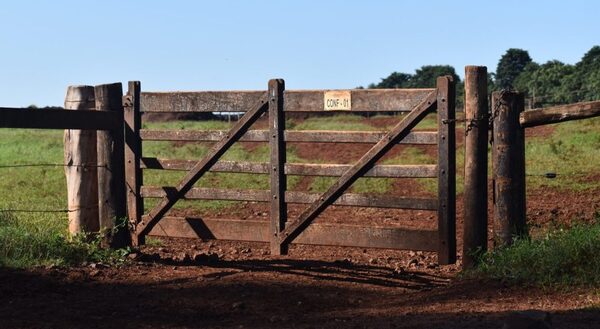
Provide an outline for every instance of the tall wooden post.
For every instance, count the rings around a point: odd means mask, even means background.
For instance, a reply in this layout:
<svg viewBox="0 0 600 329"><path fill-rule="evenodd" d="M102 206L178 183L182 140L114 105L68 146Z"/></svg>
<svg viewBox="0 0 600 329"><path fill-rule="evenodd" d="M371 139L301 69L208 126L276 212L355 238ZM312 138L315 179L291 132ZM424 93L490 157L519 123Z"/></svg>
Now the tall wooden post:
<svg viewBox="0 0 600 329"><path fill-rule="evenodd" d="M487 76L487 68L483 66L466 66L465 71L465 151L464 174L463 253L463 268L472 268L475 264L478 254L487 250L487 226L488 222L487 209L487 177L488 149L487 145L488 137L488 123Z"/></svg>
<svg viewBox="0 0 600 329"><path fill-rule="evenodd" d="M96 143L96 130L75 130L64 130L64 151L65 171L67 186L68 207L69 231L71 235L86 233L95 233L99 231L98 207L98 193ZM65 109L87 111L93 110L95 106L94 86L68 86L64 104Z"/></svg>
<svg viewBox="0 0 600 329"><path fill-rule="evenodd" d="M128 91L124 99L125 123L125 173L127 200L127 207L131 238L133 245L139 245L144 243L143 237L139 240L133 228L140 222L143 211L143 199L140 193L142 182L142 172L141 165L142 145L140 137L141 121L140 99L141 89L140 81L130 81L128 84Z"/></svg>
<svg viewBox="0 0 600 329"><path fill-rule="evenodd" d="M493 146L492 150L494 191L494 228L496 244L511 244L514 237L520 235L527 234L526 223L525 159L525 143L524 130L519 123L519 115L524 109L524 98L523 94L512 92L494 92L492 96L492 111L497 112L493 121Z"/></svg>
<svg viewBox="0 0 600 329"><path fill-rule="evenodd" d="M124 129L123 121L112 130L97 132L98 169L99 203L99 208L100 227L109 231L108 241L112 247L123 247L129 242L124 221L126 217L126 205L124 171ZM122 99L123 95L121 83L115 83L95 86L95 97L96 110L103 111L115 111L123 114ZM113 230L118 223L120 229Z"/></svg>
<svg viewBox="0 0 600 329"><path fill-rule="evenodd" d="M437 102L438 124L438 221L439 241L438 262L443 265L452 264L456 262L456 225L455 221L456 217L455 174L456 171L455 164L455 85L453 79L449 76L437 78Z"/></svg>
<svg viewBox="0 0 600 329"><path fill-rule="evenodd" d="M284 229L287 215L287 209L285 200L286 182L286 177L284 172L284 168L286 160L286 152L284 138L285 123L284 112L284 94L285 84L283 79L273 79L269 81L268 88L269 107L268 110L270 135L269 141L271 153L270 162L271 210L270 208L271 227L271 255L278 255L287 254L288 248L287 243L280 243L279 237L279 233Z"/></svg>

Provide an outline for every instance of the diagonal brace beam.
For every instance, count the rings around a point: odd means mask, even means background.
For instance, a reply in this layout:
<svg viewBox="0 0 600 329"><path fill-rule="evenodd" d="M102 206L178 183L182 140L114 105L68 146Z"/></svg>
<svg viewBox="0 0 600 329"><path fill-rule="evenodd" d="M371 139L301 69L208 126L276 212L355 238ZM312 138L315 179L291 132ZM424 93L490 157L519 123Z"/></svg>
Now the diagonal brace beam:
<svg viewBox="0 0 600 329"><path fill-rule="evenodd" d="M338 198L342 195L344 191L363 175L390 149L401 140L436 106L437 96L435 91L431 93L419 104L400 122L364 155L363 155L359 161L350 168L318 199L309 206L296 220L292 222L280 233L279 238L282 244L287 244L294 240L315 218Z"/></svg>
<svg viewBox="0 0 600 329"><path fill-rule="evenodd" d="M268 106L266 95L260 98L260 100L256 106L242 117L220 141L216 143L205 157L194 166L182 180L172 193L167 194L156 207L151 210L147 216L136 226L136 232L138 236L145 236L156 224L174 205L179 200L183 198L186 193L190 191L193 186L218 160L247 130L266 110Z"/></svg>

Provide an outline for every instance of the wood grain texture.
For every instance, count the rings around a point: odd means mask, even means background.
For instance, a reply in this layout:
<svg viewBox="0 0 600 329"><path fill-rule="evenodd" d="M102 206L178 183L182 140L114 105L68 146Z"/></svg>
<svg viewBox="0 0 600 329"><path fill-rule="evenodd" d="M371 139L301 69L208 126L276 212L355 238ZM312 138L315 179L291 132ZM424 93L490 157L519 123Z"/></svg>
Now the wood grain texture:
<svg viewBox="0 0 600 329"><path fill-rule="evenodd" d="M284 167L286 162L286 148L284 140L285 120L284 111L284 94L285 84L283 80L279 79L274 79L269 81L268 87L269 107L268 111L269 127L269 137L270 161L268 170L270 178L270 224L271 229L270 250L272 255L282 255L287 254L288 249L287 244L282 244L277 237L284 228L285 223L287 220L287 206L285 198L285 194L287 187Z"/></svg>
<svg viewBox="0 0 600 329"><path fill-rule="evenodd" d="M394 178L433 178L437 177L437 165L375 165L362 176L365 177ZM315 176L329 176L331 177L340 176L351 167L351 165L339 164L315 164L287 163L284 167L285 174L290 175ZM238 161L218 161L208 171L215 172L248 173L265 174L269 173L269 163L261 163ZM197 161L191 160L179 160L152 158L146 157L142 159L142 168L149 169L175 170L180 171L190 170Z"/></svg>
<svg viewBox="0 0 600 329"><path fill-rule="evenodd" d="M524 109L524 95L519 93L511 92L500 93L495 91L492 95L492 108L500 107L499 115L494 118L493 125L493 135L492 158L494 197L494 240L496 245L508 245L512 243L515 236L519 236L527 233L526 220L526 190L525 167L525 139L524 130L519 123L519 115Z"/></svg>
<svg viewBox="0 0 600 329"><path fill-rule="evenodd" d="M466 66L465 71L465 109L466 127L465 146L463 214L463 268L473 268L480 253L487 251L488 209L488 119L488 104L487 83L488 79L487 68L483 66ZM473 124L468 120L476 120Z"/></svg>
<svg viewBox="0 0 600 329"><path fill-rule="evenodd" d="M537 109L525 111L520 114L519 122L522 127L531 127L567 121L576 120L600 116L600 101L593 101L591 102L582 102L573 104Z"/></svg>
<svg viewBox="0 0 600 329"><path fill-rule="evenodd" d="M143 112L245 112L259 98L266 95L266 91L205 91L201 92L143 92L141 102ZM351 112L408 112L418 104L431 93L433 89L351 89L352 107ZM284 111L289 112L307 112L324 111L324 94L327 90L287 90L284 94L284 101L286 105Z"/></svg>
<svg viewBox="0 0 600 329"><path fill-rule="evenodd" d="M439 238L438 261L440 265L454 264L456 261L456 160L455 151L456 147L455 136L455 85L451 76L446 76L437 78L437 102L438 124L438 226Z"/></svg>
<svg viewBox="0 0 600 329"><path fill-rule="evenodd" d="M348 131L302 131L286 130L284 133L284 142L308 142L331 143L350 143L373 144L379 142L382 138L386 136L387 132L383 131L364 132ZM228 132L223 130L208 130L204 131L182 130L155 130L141 129L140 133L142 140L147 141L218 141ZM437 145L437 132L423 131L410 132L405 138L404 138L397 143L401 144L412 144ZM265 142L269 141L269 131L265 130L249 130L240 139L241 142Z"/></svg>
<svg viewBox="0 0 600 329"><path fill-rule="evenodd" d="M107 230L107 242L113 247L123 247L128 244L129 236L124 228L113 232L114 227L127 217L126 204L124 164L124 116L122 102L123 93L121 83L114 83L95 86L95 97L96 111L112 112L118 114L120 118L118 125L111 130L97 132L98 174L98 204L100 225L101 229Z"/></svg>
<svg viewBox="0 0 600 329"><path fill-rule="evenodd" d="M383 195L373 195L349 193L344 193L332 205L346 206L407 209L422 210L437 210L437 200L429 198L411 198ZM264 202L270 202L271 198L269 191L265 190L218 189L216 188L193 188L185 194L183 198L190 200L220 200L241 201ZM286 203L310 204L318 200L321 194L294 191L286 191L285 196ZM175 187L141 186L141 195L145 198L161 198L174 195L176 191Z"/></svg>
<svg viewBox="0 0 600 329"><path fill-rule="evenodd" d="M141 220L143 213L143 198L141 197L140 190L143 180L141 163L142 145L139 133L141 126L140 97L141 85L139 81L130 81L128 84L128 92L124 98L125 138L125 172L127 199L127 210L130 227L135 227ZM138 241L137 235L131 233L132 243L137 246L141 244L145 241Z"/></svg>
<svg viewBox="0 0 600 329"><path fill-rule="evenodd" d="M436 240L437 232L426 230L413 230L383 227L368 227L352 225L330 224L312 224L292 242L298 244L360 247L367 248L402 249L430 251L435 251L437 247ZM268 221L244 220L229 220L174 217L165 217L150 231L148 235L171 237L175 237L210 240L214 239L223 240L269 242L271 234Z"/></svg>
<svg viewBox="0 0 600 329"><path fill-rule="evenodd" d="M73 235L85 233L94 233L99 232L100 227L98 213L98 188L96 134L96 130L64 130L64 159L67 190L67 206L72 211L68 213L69 227L69 233ZM66 110L88 111L92 112L95 106L94 86L68 86L64 104Z"/></svg>

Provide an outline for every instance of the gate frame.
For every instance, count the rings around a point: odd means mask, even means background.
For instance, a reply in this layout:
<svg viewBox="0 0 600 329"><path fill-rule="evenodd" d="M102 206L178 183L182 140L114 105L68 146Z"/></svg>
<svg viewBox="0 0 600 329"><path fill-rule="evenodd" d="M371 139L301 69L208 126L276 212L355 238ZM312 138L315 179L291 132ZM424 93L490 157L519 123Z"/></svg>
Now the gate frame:
<svg viewBox="0 0 600 329"><path fill-rule="evenodd" d="M437 78L437 86L394 127L379 140L356 164L345 167L337 182L331 186L329 190L311 202L309 206L297 220L288 223L286 207L290 197L286 192L285 129L285 85L283 80L279 79L270 80L267 94L263 94L256 106L244 114L228 132L221 137L205 157L194 165L176 188L163 188L162 200L147 216L143 216L142 168L141 101L142 96L139 82L130 82L128 93L124 98L126 123L126 175L130 223L133 243L137 245L144 243L145 237L177 201L194 192L192 188L195 182L215 164L220 156L246 133L251 125L264 113L269 113L269 134L267 139L270 145L271 157L269 162L271 215L269 240L272 254L286 254L289 245L308 228L312 220L322 211L335 202L352 183L374 168L375 162L384 155L396 144L410 134L412 129L428 114L437 109L438 125L437 139L438 151L438 160L436 176L438 180L437 212L438 216L437 242L438 262L442 264L453 264L456 260L456 251L455 134L455 84L451 76ZM403 233L393 232L394 238L401 239ZM297 198L310 200L311 198L297 196ZM428 231L412 231L416 233Z"/></svg>

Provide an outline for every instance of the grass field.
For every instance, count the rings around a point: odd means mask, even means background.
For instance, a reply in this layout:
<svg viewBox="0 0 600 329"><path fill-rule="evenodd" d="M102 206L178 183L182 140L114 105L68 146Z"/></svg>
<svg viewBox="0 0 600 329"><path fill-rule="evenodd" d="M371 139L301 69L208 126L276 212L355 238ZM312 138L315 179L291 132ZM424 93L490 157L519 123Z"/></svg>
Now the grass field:
<svg viewBox="0 0 600 329"><path fill-rule="evenodd" d="M60 164L63 160L62 131L0 129L0 168L2 177L0 184L2 195L0 202L0 265L22 267L40 264L68 264L95 257L100 258L105 256L92 246L81 243L66 243L67 213L53 212L28 213L17 210L58 210L66 208L66 188L63 168L59 166L17 167L13 165L36 164ZM585 178L599 172L600 154L600 118L559 124L550 136L527 139L527 173L535 176L528 177L528 189L549 188L582 191L599 186L598 182ZM347 115L304 120L298 123L287 121L288 128L299 130L323 130L332 129L355 130L382 130L370 123L378 117L370 119ZM143 146L145 156L186 159L198 159L210 149L207 144L193 143L147 142ZM268 175L208 173L196 186L250 189L268 189ZM165 122L144 124L148 129L226 129L231 125L222 121L204 121L200 122ZM227 152L223 159L264 162L269 158L267 145L249 151L237 144ZM417 147L408 147L397 157L387 160L385 164L435 163L435 159ZM351 190L357 193L388 193L392 187L393 179L360 179ZM183 176L184 172L150 170L146 173L144 179L146 185L173 185ZM225 209L236 203L223 201L199 202L188 201L177 206L204 209ZM315 178L309 187L309 191L323 191L333 182L333 178ZM463 154L461 146L457 153L458 193L462 191L462 172ZM288 162L315 162L310 159L299 157L291 146L288 152ZM435 120L429 116L418 128L424 129L436 128ZM435 179L422 180L424 189L435 192ZM558 172L558 179L550 180L538 176L546 172ZM288 182L290 189L294 189L300 178L291 176Z"/></svg>

